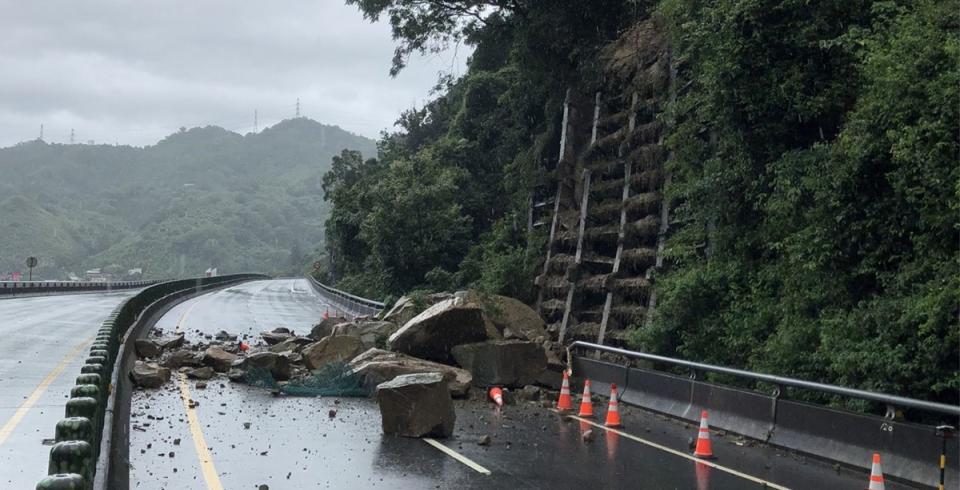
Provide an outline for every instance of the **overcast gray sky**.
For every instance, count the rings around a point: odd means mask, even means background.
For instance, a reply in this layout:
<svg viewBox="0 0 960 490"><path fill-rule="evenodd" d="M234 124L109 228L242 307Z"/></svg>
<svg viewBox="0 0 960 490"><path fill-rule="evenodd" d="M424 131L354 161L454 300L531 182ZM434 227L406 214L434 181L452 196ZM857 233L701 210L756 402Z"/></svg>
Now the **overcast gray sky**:
<svg viewBox="0 0 960 490"><path fill-rule="evenodd" d="M0 0L0 148L37 137L42 123L46 142L68 143L72 127L78 141L142 145L151 144L180 127L213 124L242 133L253 130L253 110L259 110L260 128L294 115L297 96L304 116L370 137L391 126L401 110L426 101L439 71L462 74L469 50L465 47L413 61L395 80L388 75L393 48L387 23L369 24L356 9L338 0L277 0L263 1L211 0Z"/></svg>

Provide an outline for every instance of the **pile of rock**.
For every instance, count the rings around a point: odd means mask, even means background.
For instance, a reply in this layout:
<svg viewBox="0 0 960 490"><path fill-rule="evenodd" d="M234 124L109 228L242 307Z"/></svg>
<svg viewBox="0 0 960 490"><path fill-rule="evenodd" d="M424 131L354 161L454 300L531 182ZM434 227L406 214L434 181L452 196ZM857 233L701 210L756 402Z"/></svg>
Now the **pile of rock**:
<svg viewBox="0 0 960 490"><path fill-rule="evenodd" d="M141 359L130 374L134 382L143 387L157 387L170 378L170 370L182 370L187 376L205 380L221 372L232 380L243 381L250 369L267 370L280 382L302 378L332 363L346 363L350 374L358 375L369 390L375 390L382 411L384 432L418 437L428 435L443 436L452 433L454 419L450 397L467 397L471 385L523 388L536 382L550 362L559 362L552 350L543 321L536 312L516 299L465 291L452 294L442 293L419 298L402 297L378 319L360 318L351 321L341 318L328 318L317 324L304 337L283 326L260 334L262 342L251 340L249 351L238 350L237 336L222 332L214 336L202 336L207 341L189 345L181 334L168 338L136 341L136 350ZM518 395L534 391L532 387L517 391Z"/></svg>

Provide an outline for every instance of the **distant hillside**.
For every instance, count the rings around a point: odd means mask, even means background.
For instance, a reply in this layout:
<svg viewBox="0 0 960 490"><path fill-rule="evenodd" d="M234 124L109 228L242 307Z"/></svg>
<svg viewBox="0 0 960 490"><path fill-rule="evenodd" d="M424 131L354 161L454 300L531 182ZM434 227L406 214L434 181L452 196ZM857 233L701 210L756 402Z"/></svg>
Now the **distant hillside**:
<svg viewBox="0 0 960 490"><path fill-rule="evenodd" d="M218 267L222 273L250 270L272 273L294 273L306 265L308 252L322 239L322 224L326 215L320 184L333 156L346 147L374 157L376 150L374 141L306 118L286 120L257 134L240 135L214 126L178 131L153 146L138 148L125 146L48 144L36 140L0 150L0 274L23 269L24 258L32 254L41 258L35 277L54 279L100 266L118 271L141 267L150 278L201 274L207 267Z"/></svg>

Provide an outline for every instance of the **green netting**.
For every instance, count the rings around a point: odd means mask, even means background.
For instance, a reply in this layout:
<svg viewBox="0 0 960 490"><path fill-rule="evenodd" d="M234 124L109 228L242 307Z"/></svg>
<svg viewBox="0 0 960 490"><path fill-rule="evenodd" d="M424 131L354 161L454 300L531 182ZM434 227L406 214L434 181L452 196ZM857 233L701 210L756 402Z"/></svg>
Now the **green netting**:
<svg viewBox="0 0 960 490"><path fill-rule="evenodd" d="M330 363L305 378L293 380L286 383L278 383L268 369L258 368L249 369L244 379L249 385L271 390L294 396L329 396L352 397L365 397L369 395L369 390L364 388L361 377L353 373L345 363Z"/></svg>

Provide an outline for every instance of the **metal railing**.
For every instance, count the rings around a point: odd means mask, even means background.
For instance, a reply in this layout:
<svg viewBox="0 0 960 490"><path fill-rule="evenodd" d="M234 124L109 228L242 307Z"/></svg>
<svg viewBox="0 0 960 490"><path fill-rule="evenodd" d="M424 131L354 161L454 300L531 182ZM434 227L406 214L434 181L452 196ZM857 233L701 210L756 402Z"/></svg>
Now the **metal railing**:
<svg viewBox="0 0 960 490"><path fill-rule="evenodd" d="M960 416L960 406L956 406L893 395L821 383L774 375L760 373L667 357L581 341L574 341L568 348L568 357L571 350L578 347L625 356L631 358L663 363L701 371L719 373L772 384L780 387L787 386L882 403L890 407L912 408L925 411L955 416Z"/></svg>
<svg viewBox="0 0 960 490"><path fill-rule="evenodd" d="M357 296L328 286L320 282L313 277L308 275L307 279L317 292L325 296L338 306L344 312L354 316L365 315L375 315L385 308L384 303Z"/></svg>
<svg viewBox="0 0 960 490"><path fill-rule="evenodd" d="M12 296L26 294L93 291L107 291L125 289L132 289L145 287L162 282L162 280L146 280L140 281L95 282L91 281L0 281L0 296Z"/></svg>

